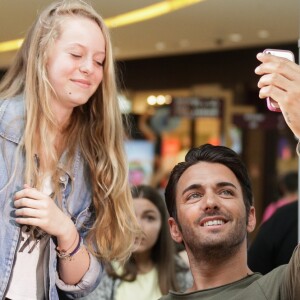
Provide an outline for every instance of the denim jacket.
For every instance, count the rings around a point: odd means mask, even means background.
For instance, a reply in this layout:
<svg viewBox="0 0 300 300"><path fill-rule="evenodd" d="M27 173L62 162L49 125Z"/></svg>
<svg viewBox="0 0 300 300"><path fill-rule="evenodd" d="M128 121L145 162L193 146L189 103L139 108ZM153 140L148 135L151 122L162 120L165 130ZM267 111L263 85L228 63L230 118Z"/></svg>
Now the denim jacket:
<svg viewBox="0 0 300 300"><path fill-rule="evenodd" d="M19 240L20 236L20 227L14 220L14 211L13 198L15 193L23 188L24 181L22 174L24 174L24 153L16 154L17 148L22 138L24 130L25 108L23 96L19 95L11 99L0 101L0 274L0 299L4 299L11 276ZM60 170L61 174L60 178L62 198L62 203L61 208L73 221L80 234L84 237L87 233L87 228L92 224L93 218L91 207L91 189L88 170L84 160L81 155L79 150L77 150L72 168L66 171L63 166L63 157L60 162ZM94 257L90 254L90 265L88 270L80 282L75 285L67 285L59 279L57 271L57 262L55 238L50 237L49 246L49 256L45 262L49 266L44 269L49 271L44 275L44 285L48 293L47 298L51 300L59 299L58 293L62 294L64 297L72 299L84 296L91 292L99 283L103 269L101 263ZM11 176L12 172L17 176Z"/></svg>

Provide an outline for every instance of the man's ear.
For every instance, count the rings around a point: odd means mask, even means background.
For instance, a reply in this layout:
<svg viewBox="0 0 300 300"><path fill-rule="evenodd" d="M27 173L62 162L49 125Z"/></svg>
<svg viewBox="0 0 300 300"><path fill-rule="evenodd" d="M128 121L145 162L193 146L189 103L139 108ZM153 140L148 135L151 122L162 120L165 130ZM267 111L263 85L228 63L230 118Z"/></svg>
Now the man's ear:
<svg viewBox="0 0 300 300"><path fill-rule="evenodd" d="M249 212L248 221L247 229L248 233L254 232L252 231L255 229L256 223L256 216L255 209L252 205Z"/></svg>
<svg viewBox="0 0 300 300"><path fill-rule="evenodd" d="M170 217L168 220L170 230L170 234L171 234L173 240L178 243L182 243L183 239L182 238L182 234L180 229L177 223L173 217Z"/></svg>

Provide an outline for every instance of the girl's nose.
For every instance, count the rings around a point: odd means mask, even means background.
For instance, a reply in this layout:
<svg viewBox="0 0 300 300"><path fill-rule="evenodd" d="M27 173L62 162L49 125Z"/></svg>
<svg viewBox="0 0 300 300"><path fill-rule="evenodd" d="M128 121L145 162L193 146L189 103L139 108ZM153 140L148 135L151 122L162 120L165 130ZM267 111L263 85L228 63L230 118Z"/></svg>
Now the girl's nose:
<svg viewBox="0 0 300 300"><path fill-rule="evenodd" d="M80 66L79 69L82 73L89 74L92 72L93 64L93 62L91 60L87 59L85 59Z"/></svg>

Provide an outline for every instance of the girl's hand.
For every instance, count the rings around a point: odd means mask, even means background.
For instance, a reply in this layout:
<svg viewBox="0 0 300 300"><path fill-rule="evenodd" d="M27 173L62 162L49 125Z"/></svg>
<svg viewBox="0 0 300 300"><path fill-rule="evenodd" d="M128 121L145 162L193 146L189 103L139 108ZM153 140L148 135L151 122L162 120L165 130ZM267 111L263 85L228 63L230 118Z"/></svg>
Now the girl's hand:
<svg viewBox="0 0 300 300"><path fill-rule="evenodd" d="M258 87L260 88L259 97L263 99L269 97L277 101L280 107L287 124L298 138L300 137L300 67L295 63L286 59L272 55L259 53L256 58L263 63L255 69L255 73L262 76L261 77L258 82Z"/></svg>
<svg viewBox="0 0 300 300"><path fill-rule="evenodd" d="M19 191L15 195L15 199L14 203L16 210L15 209L16 221L17 223L22 224L36 226L40 228L49 234L58 237L65 237L69 231L74 225L69 217L65 215L52 199L48 196L34 188L32 188L28 185L24 185L24 189Z"/></svg>

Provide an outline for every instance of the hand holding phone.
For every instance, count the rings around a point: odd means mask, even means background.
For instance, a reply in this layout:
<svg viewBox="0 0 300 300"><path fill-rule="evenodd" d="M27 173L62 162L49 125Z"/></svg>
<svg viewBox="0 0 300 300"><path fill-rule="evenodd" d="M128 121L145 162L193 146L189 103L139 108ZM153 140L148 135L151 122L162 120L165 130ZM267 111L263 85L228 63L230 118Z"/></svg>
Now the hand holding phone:
<svg viewBox="0 0 300 300"><path fill-rule="evenodd" d="M285 58L294 62L295 61L293 53L291 51L287 50L270 49L266 49L262 52L276 56ZM280 108L277 102L270 97L267 97L267 106L270 111L281 112Z"/></svg>

